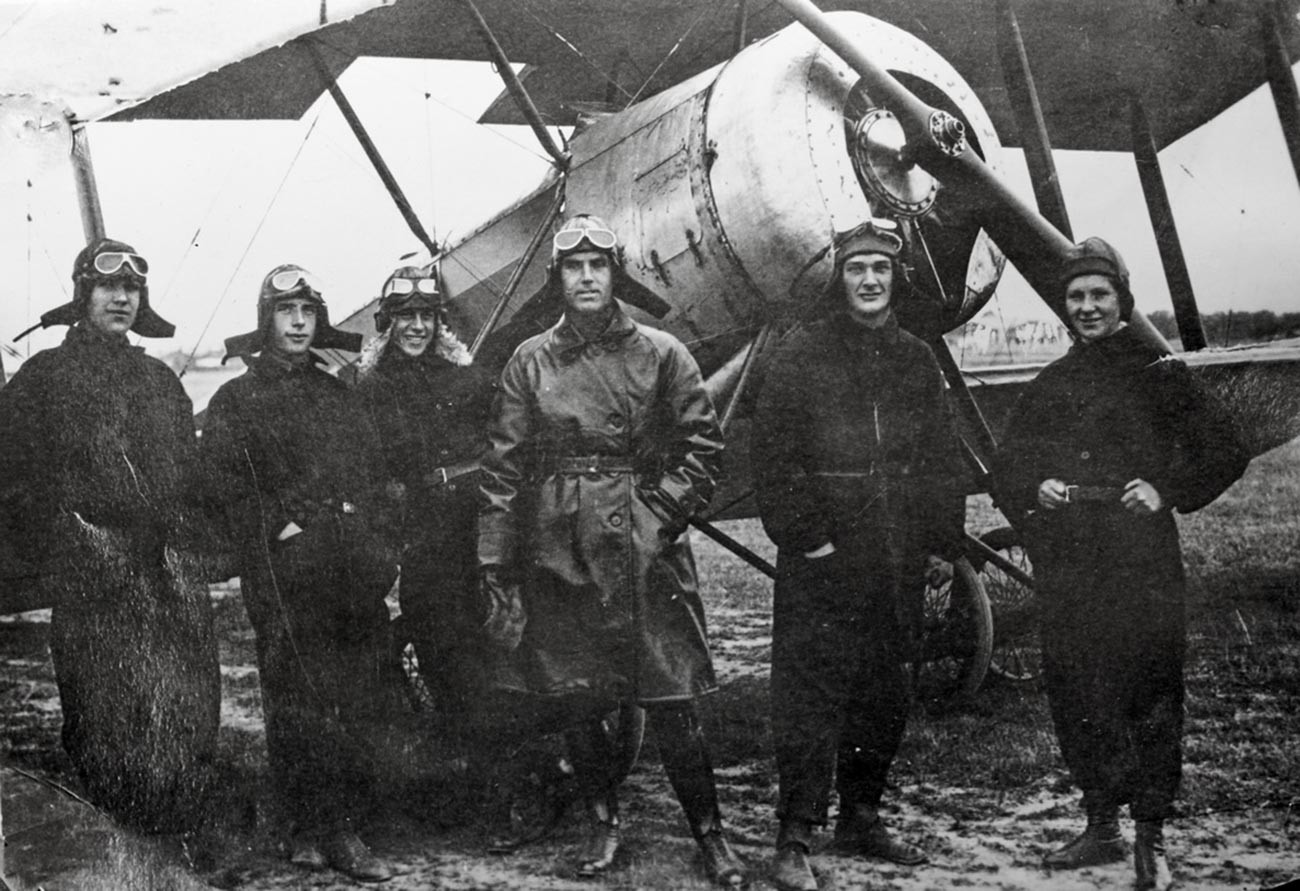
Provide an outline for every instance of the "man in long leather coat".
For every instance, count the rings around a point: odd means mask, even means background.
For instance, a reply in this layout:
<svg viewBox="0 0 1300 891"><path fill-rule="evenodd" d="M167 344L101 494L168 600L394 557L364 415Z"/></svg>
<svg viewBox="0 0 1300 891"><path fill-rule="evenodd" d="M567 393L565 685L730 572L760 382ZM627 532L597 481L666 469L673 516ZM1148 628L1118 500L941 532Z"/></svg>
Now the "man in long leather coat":
<svg viewBox="0 0 1300 891"><path fill-rule="evenodd" d="M258 329L226 340L227 353L249 361L249 371L219 388L208 408L201 450L210 476L210 499L225 517L236 548L244 603L255 630L271 772L285 815L294 822L291 861L309 870L331 865L361 881L383 881L391 874L358 837L354 823L365 815L374 769L371 731L393 715L399 672L389 641L386 596L397 570L380 538L383 482L376 459L379 447L368 414L341 381L319 368L311 347L359 351L361 337L331 328L316 277L290 264L273 269L264 280L258 301Z"/></svg>
<svg viewBox="0 0 1300 891"><path fill-rule="evenodd" d="M1126 849L1118 828L1118 807L1126 802L1137 825L1135 859L1138 889L1167 888L1172 880L1164 854L1162 821L1170 812L1180 779L1184 699L1183 669L1186 641L1183 567L1173 510L1191 512L1212 501L1243 473L1248 457L1225 410L1194 381L1183 363L1155 352L1126 326L1134 305L1127 270L1120 255L1102 239L1090 238L1073 248L1061 273L1061 295L1076 342L1067 355L1045 368L1021 398L1005 436L998 467L1004 509L1020 515L1034 565L1041 612L1045 680L1062 755L1082 793L1089 824L1081 835L1045 858L1050 867L1071 868L1125 859Z"/></svg>
<svg viewBox="0 0 1300 891"><path fill-rule="evenodd" d="M30 567L53 610L50 644L63 713L62 743L79 771L90 799L123 820L152 831L182 829L200 814L208 768L216 747L220 702L220 677L208 590L189 555L196 517L190 494L196 447L191 404L174 372L127 341L128 331L147 337L170 337L175 330L149 306L146 262L129 244L99 238L80 252L73 266L74 300L43 315L41 325L71 325L63 344L32 356L0 392L0 537Z"/></svg>
<svg viewBox="0 0 1300 891"><path fill-rule="evenodd" d="M379 336L367 346L361 360L358 390L379 434L385 473L403 489L400 600L404 635L414 644L420 673L432 694L444 738L462 742L483 683L483 612L479 602L476 548L481 456L486 444L485 429L493 393L494 376L474 364L466 346L456 338L440 295L437 270L407 266L396 269L384 283L375 318Z"/></svg>
<svg viewBox="0 0 1300 891"><path fill-rule="evenodd" d="M871 221L837 239L823 317L793 333L779 348L765 372L754 423L753 456L760 516L766 532L778 547L773 626L772 713L780 791L777 812L780 824L773 880L785 891L816 891L817 883L808 861L813 826L826 823L833 775L840 800L835 840L841 850L910 866L926 859L921 849L889 836L878 814L887 774L902 738L909 708L909 681L904 667L908 586L920 591L928 554L951 557L961 533L960 460L941 373L928 346L899 327L894 312L895 295L903 283L898 260L902 245L890 220Z"/></svg>
<svg viewBox="0 0 1300 891"><path fill-rule="evenodd" d="M486 593L494 605L487 629L504 649L514 651L496 680L499 687L572 704L592 729L596 713L628 699L645 705L668 774L713 880L727 888L744 883L744 870L724 839L708 748L692 700L716 688L686 522L711 497L722 451L721 432L692 355L673 336L631 321L615 298L625 282L616 237L600 219L579 214L566 222L554 237L550 285L567 312L557 326L522 343L505 367L489 430L478 551ZM618 843L617 799L610 775L614 753L601 750L602 734L572 734L573 754L592 818L592 832L578 871L595 876L611 866Z"/></svg>

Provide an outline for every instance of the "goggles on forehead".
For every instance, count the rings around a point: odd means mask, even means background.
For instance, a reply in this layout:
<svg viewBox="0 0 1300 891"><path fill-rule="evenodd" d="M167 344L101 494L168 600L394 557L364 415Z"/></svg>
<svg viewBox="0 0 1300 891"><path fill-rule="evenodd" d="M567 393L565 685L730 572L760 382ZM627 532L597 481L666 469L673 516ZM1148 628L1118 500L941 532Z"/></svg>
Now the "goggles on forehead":
<svg viewBox="0 0 1300 891"><path fill-rule="evenodd" d="M116 275L127 265L136 276L143 279L147 276L149 266L147 261L140 255L126 252L109 251L95 255L93 262L93 269L101 275L108 276Z"/></svg>
<svg viewBox="0 0 1300 891"><path fill-rule="evenodd" d="M562 230L555 235L553 241L554 248L557 253L574 251L583 241L589 242L593 248L604 251L613 251L617 244L617 237L612 231L601 228L572 228Z"/></svg>
<svg viewBox="0 0 1300 891"><path fill-rule="evenodd" d="M298 290L300 285L304 285L319 295L323 293L320 281L313 275L305 270L299 269L289 269L280 272L271 277L270 282L271 288L278 293L286 293Z"/></svg>
<svg viewBox="0 0 1300 891"><path fill-rule="evenodd" d="M393 278L385 284L382 291L381 298L386 298L392 295L403 295L415 293L433 296L439 295L439 291L437 279L432 277L415 279L405 278Z"/></svg>

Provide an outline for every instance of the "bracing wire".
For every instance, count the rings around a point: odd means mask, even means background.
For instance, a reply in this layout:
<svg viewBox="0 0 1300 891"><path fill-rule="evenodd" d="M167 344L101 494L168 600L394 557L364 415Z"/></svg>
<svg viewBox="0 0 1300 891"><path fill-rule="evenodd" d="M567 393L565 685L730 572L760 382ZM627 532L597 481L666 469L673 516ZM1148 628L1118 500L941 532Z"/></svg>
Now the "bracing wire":
<svg viewBox="0 0 1300 891"><path fill-rule="evenodd" d="M26 287L25 317L30 319L32 300L32 244L33 240L32 193L33 184L31 179L26 179L26 195L25 232L26 236L25 257ZM25 348L27 358L30 358L31 348L31 343L29 338Z"/></svg>
<svg viewBox="0 0 1300 891"><path fill-rule="evenodd" d="M513 138L496 128L484 127L473 117L447 103L427 91L422 95L429 101L436 103L456 116L469 122L477 128L489 132L520 149L550 164L552 159L529 145ZM328 40L316 40L321 45L342 52L344 51Z"/></svg>
<svg viewBox="0 0 1300 891"><path fill-rule="evenodd" d="M421 106L424 112L428 163L427 169L428 181L428 191L430 206L430 236L435 244L441 245L437 232L437 208L436 165L434 159L434 135L429 100L433 97L428 81L429 75L427 67L422 72L423 94L424 101Z"/></svg>
<svg viewBox="0 0 1300 891"><path fill-rule="evenodd" d="M234 174L238 161L236 160L228 168L220 188L215 193L193 234L189 240L171 278L161 292L160 299L166 298L180 279L184 266L192 250L197 244L201 233L206 226L217 204L218 200L226 194L226 186L230 181ZM181 374L185 373L183 368Z"/></svg>
<svg viewBox="0 0 1300 891"><path fill-rule="evenodd" d="M637 102L654 79L668 62L678 51L689 36L705 17L711 12L715 15L723 8L721 4L710 6L706 4L662 59L644 80L641 85L629 99L624 107L629 107Z"/></svg>
<svg viewBox="0 0 1300 891"><path fill-rule="evenodd" d="M178 376L183 376L190 366L220 307L228 295L233 283L274 206L319 120L318 114L308 128L304 136L259 221L243 250L241 255L205 323L195 344Z"/></svg>
<svg viewBox="0 0 1300 891"><path fill-rule="evenodd" d="M524 0L520 5L524 12L587 65L608 84L612 86L630 100L632 96L618 81L581 50L570 40L560 33L552 26L537 15L531 8L530 4Z"/></svg>

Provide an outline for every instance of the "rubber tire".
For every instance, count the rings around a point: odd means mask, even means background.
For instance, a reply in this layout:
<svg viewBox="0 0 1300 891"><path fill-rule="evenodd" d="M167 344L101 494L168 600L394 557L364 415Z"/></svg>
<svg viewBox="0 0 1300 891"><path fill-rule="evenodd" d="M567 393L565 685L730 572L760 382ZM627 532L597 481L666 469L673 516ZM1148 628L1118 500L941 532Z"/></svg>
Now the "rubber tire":
<svg viewBox="0 0 1300 891"><path fill-rule="evenodd" d="M974 564L982 579L994 616L994 642L990 671L994 678L1011 684L1032 686L1038 684L1042 673L1041 656L1035 605L1036 597L1035 591L1008 577L992 564L977 560ZM980 536L981 542L1002 554L1032 576L1032 561L1022 545L1019 531L1009 526L992 529Z"/></svg>
<svg viewBox="0 0 1300 891"><path fill-rule="evenodd" d="M973 696L981 686L989 669L994 637L993 620L988 598L978 574L967 558L962 557L953 562L953 579L939 590L925 585L922 607L922 627L918 644L919 656L912 665L914 688L920 697L939 702L958 700Z"/></svg>

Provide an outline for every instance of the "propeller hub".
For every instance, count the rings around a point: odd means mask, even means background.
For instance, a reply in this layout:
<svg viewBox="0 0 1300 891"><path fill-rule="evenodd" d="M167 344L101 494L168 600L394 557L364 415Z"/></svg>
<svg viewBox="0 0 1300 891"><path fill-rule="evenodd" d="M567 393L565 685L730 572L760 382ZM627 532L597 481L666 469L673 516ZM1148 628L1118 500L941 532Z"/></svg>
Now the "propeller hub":
<svg viewBox="0 0 1300 891"><path fill-rule="evenodd" d="M962 154L968 147L964 124L957 118L945 111L937 110L930 116L929 123L930 133L936 147L946 155L954 157Z"/></svg>
<svg viewBox="0 0 1300 891"><path fill-rule="evenodd" d="M861 179L871 192L897 214L904 216L918 216L927 212L935 202L939 186L934 177L913 163L901 123L891 112L882 108L873 108L865 112L853 125L850 146L853 163Z"/></svg>

